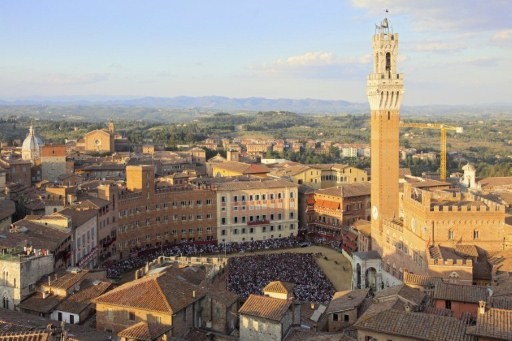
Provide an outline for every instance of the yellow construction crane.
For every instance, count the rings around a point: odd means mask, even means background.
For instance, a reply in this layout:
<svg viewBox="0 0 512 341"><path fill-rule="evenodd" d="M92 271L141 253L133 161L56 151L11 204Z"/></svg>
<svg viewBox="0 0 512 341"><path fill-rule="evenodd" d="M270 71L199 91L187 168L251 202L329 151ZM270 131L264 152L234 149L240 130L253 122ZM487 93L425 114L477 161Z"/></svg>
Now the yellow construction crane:
<svg viewBox="0 0 512 341"><path fill-rule="evenodd" d="M400 127L404 127L424 129L435 129L440 130L441 135L440 148L440 181L446 181L447 163L447 130L454 131L457 133L463 133L463 127L457 127L444 124L434 123L408 123L400 121Z"/></svg>

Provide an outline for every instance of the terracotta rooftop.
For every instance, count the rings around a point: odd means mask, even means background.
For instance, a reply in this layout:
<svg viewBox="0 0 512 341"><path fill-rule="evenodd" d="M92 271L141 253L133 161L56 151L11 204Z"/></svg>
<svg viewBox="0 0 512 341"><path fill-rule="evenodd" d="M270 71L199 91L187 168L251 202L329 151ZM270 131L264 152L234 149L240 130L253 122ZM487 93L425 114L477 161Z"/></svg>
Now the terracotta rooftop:
<svg viewBox="0 0 512 341"><path fill-rule="evenodd" d="M492 309L492 308L483 314L478 314L476 325L468 327L467 332L470 335L498 340L512 340L512 310Z"/></svg>
<svg viewBox="0 0 512 341"><path fill-rule="evenodd" d="M364 289L360 289L343 291L336 292L333 297L325 313L330 313L343 311L353 309L358 307L367 297L369 292L368 288Z"/></svg>
<svg viewBox="0 0 512 341"><path fill-rule="evenodd" d="M396 285L379 291L375 294L374 299L380 301L384 301L391 297L395 297L395 296L399 297L416 305L419 305L423 300L426 294L418 289L409 286L404 284L399 284L401 285Z"/></svg>
<svg viewBox="0 0 512 341"><path fill-rule="evenodd" d="M269 292L276 293L289 294L287 293L293 292L293 288L295 287L295 284L287 282L277 281L271 281L273 282L269 282L263 289L264 294L265 293Z"/></svg>
<svg viewBox="0 0 512 341"><path fill-rule="evenodd" d="M161 336L169 331L173 327L159 324L149 324L146 322L139 322L121 331L117 334L119 337L123 337L130 340L150 341L155 340Z"/></svg>
<svg viewBox="0 0 512 341"><path fill-rule="evenodd" d="M11 248L18 247L22 248L27 245L31 245L35 249L47 249L53 251L71 235L67 232L39 224L23 219L14 223L15 226L20 227L25 227L27 228L26 232L8 233L3 235L7 238L0 238L0 247Z"/></svg>
<svg viewBox="0 0 512 341"><path fill-rule="evenodd" d="M72 313L79 314L91 304L93 299L97 298L107 290L111 286L111 282L102 282L96 283L87 281L87 284L84 288L84 284L80 285L83 287L76 293L70 296L56 307L56 310Z"/></svg>
<svg viewBox="0 0 512 341"><path fill-rule="evenodd" d="M217 301L228 307L232 305L234 303L238 301L238 295L235 294L227 290L225 290L217 288L210 288L207 293L207 297L208 296Z"/></svg>
<svg viewBox="0 0 512 341"><path fill-rule="evenodd" d="M415 340L438 341L470 341L474 339L466 334L466 324L454 318L429 314L411 312L407 312L402 310L391 309L380 312L365 319L361 319L356 322L354 326L357 329L367 330L384 334L400 336L406 338Z"/></svg>
<svg viewBox="0 0 512 341"><path fill-rule="evenodd" d="M341 332L336 332L332 333L326 332L319 332L295 327L289 332L284 340L287 341L356 341L356 339L344 334Z"/></svg>
<svg viewBox="0 0 512 341"><path fill-rule="evenodd" d="M266 166L261 164L252 164L234 161L226 161L221 163L215 164L216 169L221 169L241 174L256 174L269 173L270 169Z"/></svg>
<svg viewBox="0 0 512 341"><path fill-rule="evenodd" d="M40 341L53 340L55 336L52 336L52 332L47 330L33 330L35 331L30 331L8 332L0 332L0 341ZM0 329L1 327L1 321L0 323Z"/></svg>
<svg viewBox="0 0 512 341"><path fill-rule="evenodd" d="M89 270L81 270L78 272L69 271L59 273L43 278L42 285L46 287L47 286L52 288L59 289L67 290L71 288L81 281L87 274ZM49 281L46 279L49 277Z"/></svg>
<svg viewBox="0 0 512 341"><path fill-rule="evenodd" d="M70 217L72 222L73 227L76 228L84 224L97 216L97 211L95 210L78 210L70 208L66 208L56 213L53 214L58 215L59 215L67 217Z"/></svg>
<svg viewBox="0 0 512 341"><path fill-rule="evenodd" d="M460 302L473 303L477 303L480 301L487 301L489 294L489 290L483 286L463 285L443 283L438 283L435 288L433 296L434 299L443 300L448 300Z"/></svg>
<svg viewBox="0 0 512 341"><path fill-rule="evenodd" d="M438 283L442 281L442 279L438 277L434 277L429 275L423 275L411 273L405 270L404 275L404 283L410 285L416 285L426 287L433 287Z"/></svg>
<svg viewBox="0 0 512 341"><path fill-rule="evenodd" d="M421 181L419 181L408 178L407 181L412 187L417 188L426 189L434 187L442 187L446 186L446 187L450 186L450 183L436 180L428 179Z"/></svg>
<svg viewBox="0 0 512 341"><path fill-rule="evenodd" d="M292 302L288 300L279 299L270 297L251 294L241 308L238 313L271 320L278 322L281 321Z"/></svg>
<svg viewBox="0 0 512 341"><path fill-rule="evenodd" d="M372 251L360 252L355 252L354 251L353 256L357 256L359 258L363 260L376 259L381 259L381 257L377 251L373 250Z"/></svg>
<svg viewBox="0 0 512 341"><path fill-rule="evenodd" d="M53 311L58 304L62 302L66 298L63 296L57 296L53 294L49 295L48 297L44 298L42 293L37 293L27 298L17 306L22 310L26 310L34 312L47 314Z"/></svg>
<svg viewBox="0 0 512 341"><path fill-rule="evenodd" d="M272 174L276 176L294 176L300 174L305 171L306 171L312 168L311 167L304 165L301 164L295 165L290 166L277 164L272 170L271 173Z"/></svg>
<svg viewBox="0 0 512 341"><path fill-rule="evenodd" d="M488 301L489 307L500 309L512 310L512 296L500 296L494 297L496 296L491 296Z"/></svg>
<svg viewBox="0 0 512 341"><path fill-rule="evenodd" d="M397 297L395 297L390 299L383 302L376 301L371 298L364 300L363 305L363 312L359 319L360 320L366 319L379 313L385 311L392 309L404 310L405 304Z"/></svg>
<svg viewBox="0 0 512 341"><path fill-rule="evenodd" d="M482 188L483 190L487 190L494 189L502 187L507 187L511 188L512 186L512 177L489 177L485 178L479 179L478 183Z"/></svg>
<svg viewBox="0 0 512 341"><path fill-rule="evenodd" d="M189 282L185 278L183 272L180 276L177 271L167 269L162 272L144 277L125 284L106 293L96 299L95 302L110 305L126 307L131 307L168 313L176 313L187 306L205 295L206 291L203 287ZM137 295L133 295L132 292L137 292Z"/></svg>
<svg viewBox="0 0 512 341"><path fill-rule="evenodd" d="M429 314L444 316L453 317L453 313L452 310L443 308L439 308L428 306L424 308L424 313Z"/></svg>

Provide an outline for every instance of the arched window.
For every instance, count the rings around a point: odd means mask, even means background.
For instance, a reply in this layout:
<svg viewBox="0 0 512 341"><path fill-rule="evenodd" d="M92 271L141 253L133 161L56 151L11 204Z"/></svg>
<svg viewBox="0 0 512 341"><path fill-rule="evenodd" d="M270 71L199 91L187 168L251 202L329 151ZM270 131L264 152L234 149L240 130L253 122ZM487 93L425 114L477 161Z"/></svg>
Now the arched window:
<svg viewBox="0 0 512 341"><path fill-rule="evenodd" d="M5 297L3 297L2 306L5 309L9 309L9 298Z"/></svg>
<svg viewBox="0 0 512 341"><path fill-rule="evenodd" d="M390 73L391 69L391 57L390 52L387 52L386 55L386 69L385 69L388 74Z"/></svg>
<svg viewBox="0 0 512 341"><path fill-rule="evenodd" d="M474 230L473 233L473 238L476 239L474 240L479 239L479 230Z"/></svg>
<svg viewBox="0 0 512 341"><path fill-rule="evenodd" d="M449 240L453 240L454 238L454 233L453 229L450 229L448 232L448 238Z"/></svg>

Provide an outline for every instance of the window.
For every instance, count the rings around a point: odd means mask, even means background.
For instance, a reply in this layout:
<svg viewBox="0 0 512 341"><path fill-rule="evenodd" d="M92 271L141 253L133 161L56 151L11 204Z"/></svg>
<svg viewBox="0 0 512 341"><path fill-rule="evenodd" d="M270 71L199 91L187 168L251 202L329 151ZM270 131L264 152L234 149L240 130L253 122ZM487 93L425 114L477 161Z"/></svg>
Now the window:
<svg viewBox="0 0 512 341"><path fill-rule="evenodd" d="M451 302L450 300L446 300L445 303L445 308L447 309L451 309Z"/></svg>
<svg viewBox="0 0 512 341"><path fill-rule="evenodd" d="M221 224L224 225L226 224L226 218L221 218Z"/></svg>
<svg viewBox="0 0 512 341"><path fill-rule="evenodd" d="M337 313L334 313L333 316L333 321L338 321L339 319L339 317Z"/></svg>
<svg viewBox="0 0 512 341"><path fill-rule="evenodd" d="M70 317L70 324L74 324L74 318L75 316L71 314Z"/></svg>
<svg viewBox="0 0 512 341"><path fill-rule="evenodd" d="M131 321L135 321L135 313L133 312L128 312L128 319Z"/></svg>
<svg viewBox="0 0 512 341"><path fill-rule="evenodd" d="M226 235L226 230L224 229L222 230L221 231L221 235L224 236Z"/></svg>
<svg viewBox="0 0 512 341"><path fill-rule="evenodd" d="M238 197L236 196L234 196L233 199L234 202L238 202Z"/></svg>
<svg viewBox="0 0 512 341"><path fill-rule="evenodd" d="M348 314L344 314L344 322L349 322L349 315Z"/></svg>
<svg viewBox="0 0 512 341"><path fill-rule="evenodd" d="M451 228L448 232L448 238L449 240L453 240L454 238L454 232Z"/></svg>
<svg viewBox="0 0 512 341"><path fill-rule="evenodd" d="M478 230L474 230L473 233L473 238L475 239L479 239L479 232Z"/></svg>
<svg viewBox="0 0 512 341"><path fill-rule="evenodd" d="M223 195L221 198L221 202L224 203L226 202L226 199Z"/></svg>

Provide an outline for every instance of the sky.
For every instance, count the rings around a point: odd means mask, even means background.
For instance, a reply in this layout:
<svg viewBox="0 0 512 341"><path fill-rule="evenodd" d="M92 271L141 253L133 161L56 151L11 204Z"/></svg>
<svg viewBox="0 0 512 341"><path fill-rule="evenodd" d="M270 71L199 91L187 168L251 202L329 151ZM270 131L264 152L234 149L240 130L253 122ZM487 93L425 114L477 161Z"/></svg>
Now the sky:
<svg viewBox="0 0 512 341"><path fill-rule="evenodd" d="M512 103L512 18L512 0L216 0L18 0L0 2L0 100L9 100L29 97L84 96L145 97L203 96L334 99L366 103L366 77L371 71L371 41L376 25L386 16L400 37L398 71L405 74L404 105Z"/></svg>

